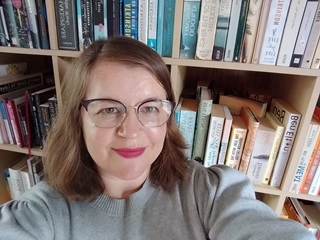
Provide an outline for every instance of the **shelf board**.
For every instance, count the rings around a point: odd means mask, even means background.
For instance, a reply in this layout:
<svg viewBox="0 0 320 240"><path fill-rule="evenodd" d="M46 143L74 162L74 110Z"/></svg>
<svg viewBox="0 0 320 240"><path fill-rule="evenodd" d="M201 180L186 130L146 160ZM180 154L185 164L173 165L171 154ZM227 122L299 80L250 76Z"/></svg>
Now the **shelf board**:
<svg viewBox="0 0 320 240"><path fill-rule="evenodd" d="M31 55L53 56L68 57L79 57L81 53L80 51L73 51L57 50L37 49L20 48L16 47L0 47L0 53L20 54Z"/></svg>
<svg viewBox="0 0 320 240"><path fill-rule="evenodd" d="M271 187L272 186L262 184L262 185L253 184L254 186L254 188L255 192L260 193L268 194L272 195L276 195L280 196L281 195L283 191L282 192L279 188Z"/></svg>
<svg viewBox="0 0 320 240"><path fill-rule="evenodd" d="M2 150L16 152L27 154L28 154L28 148L25 148L27 147L22 148L16 145L10 144L0 144L0 150ZM42 156L42 152L43 150L39 148L32 148L31 150L31 154L33 155Z"/></svg>
<svg viewBox="0 0 320 240"><path fill-rule="evenodd" d="M305 200L307 200L315 202L320 202L320 197L319 195L313 196L315 195L302 194L298 194L289 192L285 192L287 193L283 193L288 197L297 198Z"/></svg>

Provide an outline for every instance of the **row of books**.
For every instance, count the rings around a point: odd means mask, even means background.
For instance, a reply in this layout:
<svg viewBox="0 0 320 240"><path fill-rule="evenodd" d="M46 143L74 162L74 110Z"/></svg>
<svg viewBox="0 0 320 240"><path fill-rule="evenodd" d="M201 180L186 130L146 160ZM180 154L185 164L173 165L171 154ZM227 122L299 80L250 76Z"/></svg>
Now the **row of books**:
<svg viewBox="0 0 320 240"><path fill-rule="evenodd" d="M272 98L269 108L267 102L243 97L227 95L220 95L216 103L213 99L212 89L205 87L199 87L196 98L181 97L175 111L175 118L179 128L188 146L186 153L189 159L193 159L202 163L207 167L216 164L224 164L236 169L244 173L256 184L268 184L274 187L280 187L282 179L289 157L301 117L300 113L282 98Z"/></svg>
<svg viewBox="0 0 320 240"><path fill-rule="evenodd" d="M189 0L184 1L180 53L180 58L194 58L199 59L272 65L311 68L318 69L320 64L320 45L319 41L320 31L320 5L318 0L268 0L260 1L238 0L214 1Z"/></svg>
<svg viewBox="0 0 320 240"><path fill-rule="evenodd" d="M35 48L48 49L50 48L49 41L47 21L46 14L46 9L45 0L23 0L19 1L7 0L0 0L0 46L7 46L29 48Z"/></svg>
<svg viewBox="0 0 320 240"><path fill-rule="evenodd" d="M50 129L51 123L54 121L57 110L57 101L55 97L56 92L52 81L47 82L48 78L52 80L52 75L50 71L49 74L43 72L36 72L38 73L22 74L12 74L0 77L0 144L14 144L20 147L43 147L47 134ZM48 101L49 97L53 101ZM18 64L10 64L14 66Z"/></svg>
<svg viewBox="0 0 320 240"><path fill-rule="evenodd" d="M15 160L14 164L3 170L2 174L4 179L3 179L6 183L8 188L6 189L10 192L11 199L15 199L35 185L41 181L43 176L43 171L42 158L38 156L27 156L27 155Z"/></svg>
<svg viewBox="0 0 320 240"><path fill-rule="evenodd" d="M302 224L306 227L312 232L313 232L316 237L317 240L319 240L320 238L320 218L319 220L320 212L320 203L304 200L302 200L294 198L290 198L288 197L285 201L283 208L283 212L282 217L294 220Z"/></svg>
<svg viewBox="0 0 320 240"><path fill-rule="evenodd" d="M312 120L309 126L307 134L298 164L296 168L294 176L291 183L289 191L295 193L301 194L318 195L320 194L320 107L316 107L313 116Z"/></svg>

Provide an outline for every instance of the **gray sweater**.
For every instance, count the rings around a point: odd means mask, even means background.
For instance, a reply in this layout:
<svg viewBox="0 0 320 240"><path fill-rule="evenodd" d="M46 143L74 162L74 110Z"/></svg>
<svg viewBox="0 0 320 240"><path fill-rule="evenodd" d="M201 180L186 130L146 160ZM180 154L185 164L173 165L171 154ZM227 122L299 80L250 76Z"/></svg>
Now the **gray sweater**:
<svg viewBox="0 0 320 240"><path fill-rule="evenodd" d="M171 193L167 193L159 187L154 187L148 179L141 189L125 200L114 199L102 194L92 201L68 201L44 182L38 184L18 199L4 204L0 209L0 239L11 240L27 240L31 239L52 240L72 240L101 239L116 240L120 239L141 240L147 239L176 240L198 240L205 239L228 240L278 240L314 240L315 238L309 231L297 222L279 219L269 207L255 199L255 194L250 182L246 176L226 166L216 166L207 169L193 161L188 161L193 173L187 183L177 184Z"/></svg>

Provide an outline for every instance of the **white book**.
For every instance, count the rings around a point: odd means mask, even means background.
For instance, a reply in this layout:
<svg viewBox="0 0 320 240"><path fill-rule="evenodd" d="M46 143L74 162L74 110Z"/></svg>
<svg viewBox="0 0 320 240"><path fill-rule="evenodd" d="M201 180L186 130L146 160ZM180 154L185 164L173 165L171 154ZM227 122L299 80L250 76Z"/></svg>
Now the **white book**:
<svg viewBox="0 0 320 240"><path fill-rule="evenodd" d="M287 15L291 0L273 0L271 3L267 23L264 38L261 49L260 59L259 60L259 64L275 65L282 36L284 27L286 21Z"/></svg>
<svg viewBox="0 0 320 240"><path fill-rule="evenodd" d="M313 122L311 122L309 126L307 136L305 140L301 155L298 164L296 168L294 177L293 178L290 186L289 191L293 193L298 193L304 177L308 164L317 141L317 137L320 132L320 130L319 123Z"/></svg>
<svg viewBox="0 0 320 240"><path fill-rule="evenodd" d="M148 32L148 22L149 0L139 0L138 3L138 22L139 20L138 27L138 40L146 44L147 44Z"/></svg>
<svg viewBox="0 0 320 240"><path fill-rule="evenodd" d="M228 107L227 106L223 106L225 114L225 119L222 136L221 137L221 144L218 159L217 163L220 164L224 164L225 162L227 149L228 147L229 140L231 129L233 118L231 113Z"/></svg>
<svg viewBox="0 0 320 240"><path fill-rule="evenodd" d="M4 14L3 8L4 7L0 6L0 15L3 25L4 33L7 40L7 46L11 46L10 39L8 31L6 24L3 23L7 23L6 22Z"/></svg>
<svg viewBox="0 0 320 240"><path fill-rule="evenodd" d="M24 188L25 191L29 190L33 185L32 184L31 176L29 172L28 165L23 165L25 166L20 169L20 171L21 177Z"/></svg>
<svg viewBox="0 0 320 240"><path fill-rule="evenodd" d="M212 107L210 121L207 138L205 154L204 159L204 166L207 167L217 164L217 161L219 152L222 133L223 127L224 125L225 115L223 106L218 104L212 104Z"/></svg>
<svg viewBox="0 0 320 240"><path fill-rule="evenodd" d="M291 58L295 44L298 33L305 8L307 0L292 0L288 13L288 14L284 30L283 35L280 46L277 60L276 65L281 66L289 66L290 64Z"/></svg>
<svg viewBox="0 0 320 240"><path fill-rule="evenodd" d="M311 66L312 61L318 42L320 35L320 4L318 4L318 8L312 26L308 40L306 47L301 64L301 68L310 68Z"/></svg>
<svg viewBox="0 0 320 240"><path fill-rule="evenodd" d="M234 50L237 32L238 27L239 23L240 12L242 3L242 0L233 0L232 3L230 19L229 27L226 45L225 52L224 61L227 61L232 62L233 60Z"/></svg>
<svg viewBox="0 0 320 240"><path fill-rule="evenodd" d="M318 164L318 166L316 170L316 172L312 181L310 188L308 192L309 195L318 195L320 188L320 164Z"/></svg>
<svg viewBox="0 0 320 240"><path fill-rule="evenodd" d="M298 128L300 123L301 115L294 107L284 100L280 98L273 98L271 102L270 108L270 112L277 117L279 123L281 123L285 126L285 130L274 167L271 179L269 185L273 187L280 187L284 172L288 161Z"/></svg>
<svg viewBox="0 0 320 240"><path fill-rule="evenodd" d="M156 51L157 41L157 23L158 5L158 0L149 0L148 19L148 34L147 45L151 48Z"/></svg>
<svg viewBox="0 0 320 240"><path fill-rule="evenodd" d="M266 118L258 118L259 122L259 126L257 131L253 148L251 155L249 164L248 169L246 174L251 180L255 184L262 184L263 179L267 164L271 154L272 146L276 136L276 131L268 119Z"/></svg>
<svg viewBox="0 0 320 240"><path fill-rule="evenodd" d="M261 10L260 15L259 23L257 32L255 42L251 63L258 64L259 62L261 52L261 48L263 43L265 31L267 23L269 13L271 2L271 0L264 0L262 6Z"/></svg>
<svg viewBox="0 0 320 240"><path fill-rule="evenodd" d="M20 169L22 169L26 164L27 166L26 159L27 158L20 158L15 164L8 168L12 189L10 189L13 198L15 199L21 195L25 192L24 186L21 175Z"/></svg>
<svg viewBox="0 0 320 240"><path fill-rule="evenodd" d="M214 42L216 32L216 28L219 11L219 1L213 0L207 1L202 1L201 6L199 23L198 28L198 33L196 49L196 59L211 60L212 58Z"/></svg>
<svg viewBox="0 0 320 240"><path fill-rule="evenodd" d="M300 27L297 38L293 53L290 64L291 67L299 67L301 66L302 58L304 54L306 46L309 36L313 22L317 9L318 5L318 1L310 0L308 0L306 6L305 10Z"/></svg>
<svg viewBox="0 0 320 240"><path fill-rule="evenodd" d="M319 69L320 65L320 37L319 39L316 50L315 51L313 59L311 65L311 69Z"/></svg>

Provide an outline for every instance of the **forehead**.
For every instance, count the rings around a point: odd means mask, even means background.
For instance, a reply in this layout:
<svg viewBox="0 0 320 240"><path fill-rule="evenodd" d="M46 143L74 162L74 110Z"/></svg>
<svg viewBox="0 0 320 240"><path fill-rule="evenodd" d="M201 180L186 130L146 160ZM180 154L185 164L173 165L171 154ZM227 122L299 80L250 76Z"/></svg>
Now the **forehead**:
<svg viewBox="0 0 320 240"><path fill-rule="evenodd" d="M88 84L85 99L102 98L110 98L124 102L133 103L138 103L139 101L143 101L150 98L166 99L166 92L157 79L147 70L141 67L130 66L115 62L98 62L93 68Z"/></svg>

